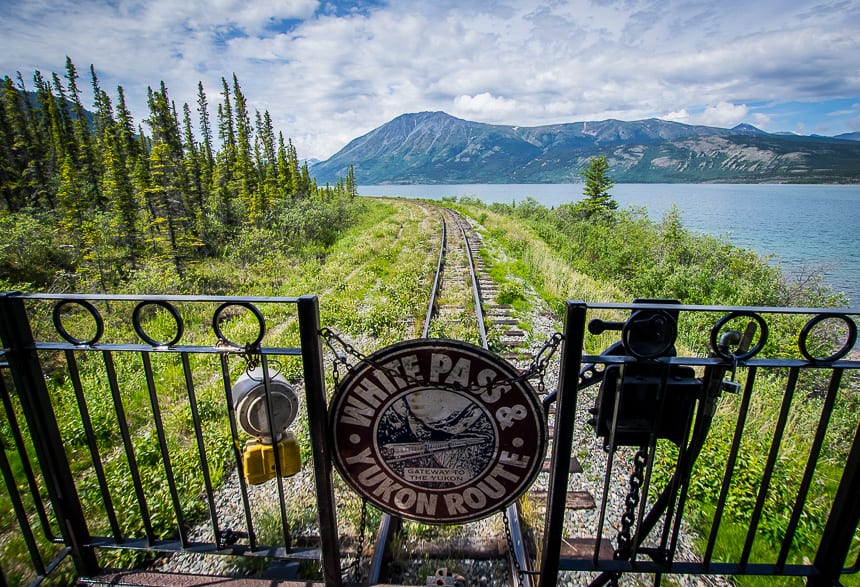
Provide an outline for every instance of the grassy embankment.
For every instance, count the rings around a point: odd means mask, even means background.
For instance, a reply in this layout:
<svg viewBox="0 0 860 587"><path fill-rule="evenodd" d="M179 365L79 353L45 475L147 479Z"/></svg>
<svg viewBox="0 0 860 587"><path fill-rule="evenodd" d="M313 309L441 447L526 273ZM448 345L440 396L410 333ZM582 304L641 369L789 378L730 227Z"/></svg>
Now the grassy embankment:
<svg viewBox="0 0 860 587"><path fill-rule="evenodd" d="M656 226L635 214L622 214L609 225L595 227L565 219L562 210L550 212L527 202L515 209L491 209L472 203L460 207L487 227L485 237L505 254L492 267L504 294L517 301L519 283L528 282L558 312L564 300L621 301L641 297L676 297L688 303L826 305L835 301L820 290L796 290L761 260L719 241L686 234L673 217ZM366 200L351 226L325 249L286 250L250 243L196 265L182 284L168 282L157 270L142 273L121 291L143 293L221 293L256 295L296 295L309 292L320 294L322 323L341 333L365 353L395 341L418 335L437 251L435 217L424 205L405 202ZM153 440L154 428L145 416L152 413L138 358L117 358L123 402L135 421L133 443L146 480L147 495L158 536L173 536L176 521L162 480L163 462ZM191 516L205 514L199 496L202 482L194 464L197 452L186 450L193 438L186 401L181 394L182 367L177 361L159 365L158 389L175 471L181 482L181 499ZM804 401L800 392L779 461L779 475L762 525L771 533L756 541L756 548L771 549L798 478L821 402L814 396ZM770 440L769 433L780 399L782 378L775 375L773 385L762 385L755 395L744 453L744 477L734 486L728 513L741 531ZM124 532L141 532L126 469L111 450L119 441L110 423L116 418L107 394L93 394L88 400L107 467ZM707 524L708 503L713 503L714 479L718 484L740 397L723 398L719 414L701 462L706 463L701 476L694 479L691 511L698 511L700 524ZM217 365L193 363L207 375L196 383L209 457L223 473L231 460L222 391L217 384ZM83 479L91 474L82 436L69 381L60 376L51 382L69 452ZM834 464L815 480L816 495L800 536L814 536L837 475L836 464L844 448L838 440L828 444L822 462ZM4 572L25 581L26 554L11 517L2 518ZM279 326L271 329L264 344L287 345L296 343L297 327L289 315L266 317ZM288 503L289 520L295 531L311 530L315 522L310 496ZM345 532L358 523L359 501L346 490L338 490ZM834 420L841 430L849 429L857 403L857 393L840 398ZM684 324L681 343L692 352L702 352L701 324ZM106 525L98 496L85 496L91 510L93 534L104 532ZM786 353L794 323L775 335L767 352ZM186 320L200 329L188 328L190 341L206 340L207 315ZM737 551L738 538L731 529L721 534L717 554ZM608 335L590 338L588 352L597 352L612 340ZM96 377L96 359L83 366L84 388L90 388L88 377ZM239 321L230 332L236 340L252 325ZM128 313L117 307L107 320L127 321ZM299 365L284 365L291 380L299 377ZM305 459L309 458L306 433L300 434ZM0 511L9 511L8 504L0 503Z"/></svg>
<svg viewBox="0 0 860 587"><path fill-rule="evenodd" d="M801 286L788 280L775 266L724 241L684 231L674 211L660 223L649 222L641 213L626 211L597 222L584 222L570 216L571 209L547 210L527 200L519 206L485 206L469 201L459 207L486 227L486 233L500 246L510 261L503 267L510 277L530 283L557 312L568 298L595 302L628 301L636 297L665 297L698 304L826 307L844 302L817 281ZM817 372L806 372L799 379L750 561L773 562L778 554L811 447L813 435L822 412L827 381ZM743 432L738 465L731 483L723 523L717 537L714 560L737 561L741 552L785 391L787 372L759 373ZM854 434L860 399L858 376L846 373L810 492L788 562L802 562L813 556ZM718 413L692 479L688 511L701 537L709 534L742 397L726 394L720 401ZM768 317L771 335L762 356L797 357L796 335L807 318ZM679 353L705 354L708 332L716 314L680 323ZM739 584L799 584L800 580L738 577ZM586 339L587 352L596 352L612 341L606 334ZM816 343L827 349L830 342L824 335ZM737 379L745 382L747 370L739 369ZM846 584L857 584L857 576L846 578ZM671 461L671 447L666 445L666 461Z"/></svg>
<svg viewBox="0 0 860 587"><path fill-rule="evenodd" d="M154 267L141 269L136 280L121 287L116 293L175 293L291 296L312 293L320 295L321 322L339 332L364 353L395 341L416 336L415 328L420 326L436 253L436 243L427 237L429 212L422 207L398 202L364 201L356 204L351 224L331 246L291 250L263 243L251 253L240 244L227 250L223 258L203 260L190 267L183 284ZM140 356L114 352L120 396L130 429L155 535L164 539L176 535L176 521L167 485ZM205 515L205 504L200 498L203 486L182 365L178 357L153 357L158 401L179 496L188 523ZM123 536L143 536L143 526L117 429L115 407L108 390L101 355L78 358L88 409ZM94 536L108 531L108 523L98 490L73 387L61 356L47 353L42 360L51 367L49 382L58 419ZM190 360L207 456L218 485L233 459L218 361L210 356L191 356ZM26 547L11 513L7 494L0 495L0 527L3 571L11 584L27 583L31 578ZM263 346L297 346L298 328L293 309L266 309L269 328ZM189 305L182 309L185 326L184 344L212 344L210 326L212 307L199 308ZM113 302L105 313L105 341L131 342L136 338L129 324L132 305ZM290 523L296 533L315 523L312 504L301 500L289 501ZM226 325L228 338L239 341L252 338L257 324L246 315ZM145 319L145 330L156 338L169 338L174 324L166 315L155 314ZM347 506L341 513L347 524L357 523L357 500L346 495ZM290 380L297 382L301 374L300 361L287 359L281 366ZM64 317L64 327L83 338L88 326L78 326L79 315L73 314ZM310 457L306 427L303 422L295 425L306 463ZM106 563L129 563L134 555L107 555ZM4 447L14 446L5 420L2 429ZM241 361L230 361L234 380L243 368ZM57 551L36 533L44 553ZM15 462L16 476L24 488L20 462ZM35 324L36 331L51 331L45 324ZM261 514L264 535L267 512ZM57 579L61 584L68 576L60 575ZM15 398L19 421L23 421Z"/></svg>

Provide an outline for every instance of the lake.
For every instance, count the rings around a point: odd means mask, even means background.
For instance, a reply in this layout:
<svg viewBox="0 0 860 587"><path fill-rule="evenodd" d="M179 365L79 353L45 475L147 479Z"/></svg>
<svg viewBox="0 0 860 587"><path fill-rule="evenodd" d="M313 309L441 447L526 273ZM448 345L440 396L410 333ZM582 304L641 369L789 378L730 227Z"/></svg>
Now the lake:
<svg viewBox="0 0 860 587"><path fill-rule="evenodd" d="M659 220L674 204L678 207L685 227L691 230L725 238L734 245L750 249L764 256L771 255L789 273L814 270L823 274L826 282L836 290L846 292L854 308L860 304L860 185L716 184L617 184L609 191L622 207L644 207L652 219ZM359 186L360 195L437 199L454 196L475 196L488 203L511 203L529 197L548 207L582 199L583 184L469 184L465 185L405 185Z"/></svg>

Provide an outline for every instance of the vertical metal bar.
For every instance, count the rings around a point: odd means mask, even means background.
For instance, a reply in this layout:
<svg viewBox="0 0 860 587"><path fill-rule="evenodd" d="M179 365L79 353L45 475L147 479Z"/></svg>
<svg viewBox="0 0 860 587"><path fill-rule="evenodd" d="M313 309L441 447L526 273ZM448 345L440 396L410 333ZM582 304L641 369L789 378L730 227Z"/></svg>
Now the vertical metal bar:
<svg viewBox="0 0 860 587"><path fill-rule="evenodd" d="M175 515L180 542L183 547L187 546L187 535L185 522L181 504L176 485L169 453L155 384L149 352L141 353L144 366L145 377L149 394L159 445L173 507Z"/></svg>
<svg viewBox="0 0 860 587"><path fill-rule="evenodd" d="M15 478L6 454L6 448L0 436L0 467L7 489L18 523L21 533L28 550L36 575L45 575L45 567L29 522L28 516L17 487Z"/></svg>
<svg viewBox="0 0 860 587"><path fill-rule="evenodd" d="M561 545L564 528L564 515L574 430L579 372L581 364L586 323L587 303L579 301L567 301L564 325L564 338L562 348L558 387L559 391L556 409L556 422L554 434L548 497L544 529L544 543L540 573L540 584L544 586L555 585L558 577Z"/></svg>
<svg viewBox="0 0 860 587"><path fill-rule="evenodd" d="M206 497L206 501L213 527L213 534L217 545L219 534L217 520L217 513L214 498L214 490L211 479L197 403L195 389L188 354L183 352L180 356L182 361L186 391L189 403L195 435Z"/></svg>
<svg viewBox="0 0 860 587"><path fill-rule="evenodd" d="M232 395L232 387L226 353L221 353L220 357L222 370L222 377L224 384L226 401L228 408L228 418L231 431L232 445L236 464L241 496L249 539L250 548L256 548L256 537L250 507L246 482L243 472L243 463ZM210 512L216 543L221 546L220 532L218 528L217 515L213 494L207 496L209 502ZM198 445L201 451L201 455L204 455L202 432L198 432ZM194 403L196 432L200 430L199 418L196 414L196 403Z"/></svg>
<svg viewBox="0 0 860 587"><path fill-rule="evenodd" d="M337 530L336 509L333 486L331 454L328 445L329 433L322 350L319 333L319 305L317 296L301 296L298 301L298 312L309 429L311 440L320 532L323 576L327 586L337 586L341 585L339 539Z"/></svg>
<svg viewBox="0 0 860 587"><path fill-rule="evenodd" d="M789 376L769 452L751 519L746 541L739 562L739 567L745 571L757 532L758 525L761 517L778 455L790 408L799 375L799 368L795 367L790 369Z"/></svg>
<svg viewBox="0 0 860 587"><path fill-rule="evenodd" d="M281 523L282 537L284 541L284 547L287 551L291 550L291 539L287 517L283 481L283 473L280 458L276 457L274 460L276 483L278 491L279 501L279 511L281 519ZM266 403L265 404L266 415L269 425L269 430L276 455L280 454L277 447L277 439L273 428L275 420L274 415L274 408L272 401L268 359L265 354L261 354L261 364L263 375L263 384Z"/></svg>
<svg viewBox="0 0 860 587"><path fill-rule="evenodd" d="M147 540L150 545L154 543L155 537L151 522L148 508L136 459L126 416L119 388L118 381L111 351L102 351L104 361L108 377L110 390L129 468Z"/></svg>
<svg viewBox="0 0 860 587"><path fill-rule="evenodd" d="M618 372L614 392L615 396L613 400L613 412L609 431L608 448L601 498L601 506L597 532L592 559L593 564L597 566L600 554L600 546L603 536L603 532L605 525L607 507L608 507L610 483L613 471L617 446L616 441L617 425L621 402L621 387L620 383L623 376L624 365L621 365Z"/></svg>
<svg viewBox="0 0 860 587"><path fill-rule="evenodd" d="M717 370L709 369L702 381L701 394L696 409L691 408L685 429L689 431L687 437L679 449L678 467L672 481L670 504L666 518L664 529L664 540L660 547L666 551L666 539L670 525L670 520L674 517L671 541L668 545L667 556L670 568L676 553L681 523L690 485L690 479L695 462L706 439L712 415L708 413L710 400L709 393L714 384L712 378L716 377ZM677 498L677 509L673 508ZM723 371L719 371L721 378Z"/></svg>
<svg viewBox="0 0 860 587"><path fill-rule="evenodd" d="M9 424L20 460L25 477L27 481L31 497L39 518L45 538L50 542L63 542L55 535L44 506L42 498L35 475L20 428L10 396L4 380L0 376L0 393Z"/></svg>
<svg viewBox="0 0 860 587"><path fill-rule="evenodd" d="M860 521L860 483L860 424L857 425L853 441L834 500L813 565L819 574L810 577L807 584L811 587L820 587L837 585L845 561L851 548L852 542Z"/></svg>
<svg viewBox="0 0 860 587"><path fill-rule="evenodd" d="M523 530L518 507L517 501L507 507L504 514L508 517L513 552L509 553L510 560L514 563L511 569L512 576L519 574L519 581L520 587L530 587L534 584L532 579L531 570L531 565L526 551L526 547L523 535Z"/></svg>
<svg viewBox="0 0 860 587"><path fill-rule="evenodd" d="M786 531L777 561L777 571L781 573L786 563L791 547L806 501L818 460L825 438L830 419L838 392L843 371L842 369L834 369L832 373L830 383L812 445L790 520Z"/></svg>
<svg viewBox="0 0 860 587"><path fill-rule="evenodd" d="M651 429L649 433L648 452L644 480L640 490L638 510L634 534L631 546L630 560L635 565L639 546L647 536L651 529L643 529L642 524L645 514L648 493L650 489L650 485L657 444L657 434L662 422L665 407L670 366L669 364L662 364L659 386L657 392L657 416L651 424ZM668 503L669 507L674 503L675 495L674 490ZM672 513L667 513L666 518L667 524ZM624 384L620 381L619 385Z"/></svg>
<svg viewBox="0 0 860 587"><path fill-rule="evenodd" d="M402 520L384 512L381 517L375 545L368 575L367 585L374 585L380 582L388 542L390 542L390 538L400 530L402 526Z"/></svg>
<svg viewBox="0 0 860 587"><path fill-rule="evenodd" d="M725 471L708 541L703 558L703 562L706 572L709 570L719 530L739 452L740 446L747 417L757 371L756 367L750 367L748 372L732 442L726 465Z"/></svg>
<svg viewBox="0 0 860 587"><path fill-rule="evenodd" d="M99 567L91 542L90 535L80 500L69 465L35 345L23 300L13 292L0 293L0 342L9 349L7 355L11 371L38 458L65 544L69 546L76 570L79 575L95 574Z"/></svg>
<svg viewBox="0 0 860 587"><path fill-rule="evenodd" d="M66 349L65 354L68 368L86 437L92 463L99 485L106 514L114 537L114 541L120 543L124 540L113 504L93 428L80 376L77 360L73 351Z"/></svg>

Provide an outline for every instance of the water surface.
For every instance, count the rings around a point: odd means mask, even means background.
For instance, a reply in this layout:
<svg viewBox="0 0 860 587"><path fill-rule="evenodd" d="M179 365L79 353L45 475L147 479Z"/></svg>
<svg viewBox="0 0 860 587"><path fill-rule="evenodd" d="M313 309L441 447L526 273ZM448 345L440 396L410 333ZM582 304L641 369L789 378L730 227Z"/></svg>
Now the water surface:
<svg viewBox="0 0 860 587"><path fill-rule="evenodd" d="M718 184L617 184L609 191L622 207L644 207L651 218L658 221L675 204L680 212L684 226L691 230L725 238L735 245L753 250L764 256L771 255L788 273L818 271L835 290L844 291L850 298L852 308L860 304L860 185ZM361 186L357 189L361 195L438 199L455 196L475 196L486 202L513 203L529 197L548 207L581 200L583 184L469 184L465 185L415 185Z"/></svg>

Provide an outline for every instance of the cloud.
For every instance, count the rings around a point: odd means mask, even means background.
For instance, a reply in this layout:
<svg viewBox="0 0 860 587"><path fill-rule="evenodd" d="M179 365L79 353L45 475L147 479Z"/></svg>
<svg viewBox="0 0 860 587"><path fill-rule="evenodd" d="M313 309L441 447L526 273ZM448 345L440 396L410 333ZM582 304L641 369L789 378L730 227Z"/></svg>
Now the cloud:
<svg viewBox="0 0 860 587"><path fill-rule="evenodd" d="M671 112L661 117L666 120L683 123L688 123L691 117L687 110L682 108L681 110Z"/></svg>
<svg viewBox="0 0 860 587"><path fill-rule="evenodd" d="M771 125L773 119L768 114L762 113L754 113L752 116L752 120L751 124L755 126L764 130L769 129Z"/></svg>
<svg viewBox="0 0 860 587"><path fill-rule="evenodd" d="M733 127L740 123L747 117L749 110L746 105L738 105L725 102L721 102L717 104L707 107L698 118L699 122L706 125L725 127Z"/></svg>
<svg viewBox="0 0 860 587"><path fill-rule="evenodd" d="M529 125L613 118L630 120L657 116L679 121L732 126L742 121L793 128L803 120L769 115L769 109L782 102L860 98L860 4L823 0L812 11L804 0L725 1L718 7L700 0L588 1L488 0L480 3L451 0L321 0L186 0L3 0L0 5L0 68L4 74L62 71L68 54L83 73L93 63L106 90L123 85L137 121L146 117L146 87L165 81L174 100L195 105L197 81L203 81L214 114L222 78L237 74L251 109L269 110L276 126L295 142L301 156L326 157L360 135L407 111L441 110L482 122ZM857 113L834 117L834 128L857 119Z"/></svg>
<svg viewBox="0 0 860 587"><path fill-rule="evenodd" d="M456 97L453 102L454 110L454 115L464 116L477 115L486 120L496 120L503 119L513 113L517 112L519 108L517 101L498 96L493 96L490 92L485 92L474 96L462 95Z"/></svg>
<svg viewBox="0 0 860 587"><path fill-rule="evenodd" d="M828 112L828 116L844 116L848 115L853 116L860 115L860 103L853 103L849 108L845 109Z"/></svg>

